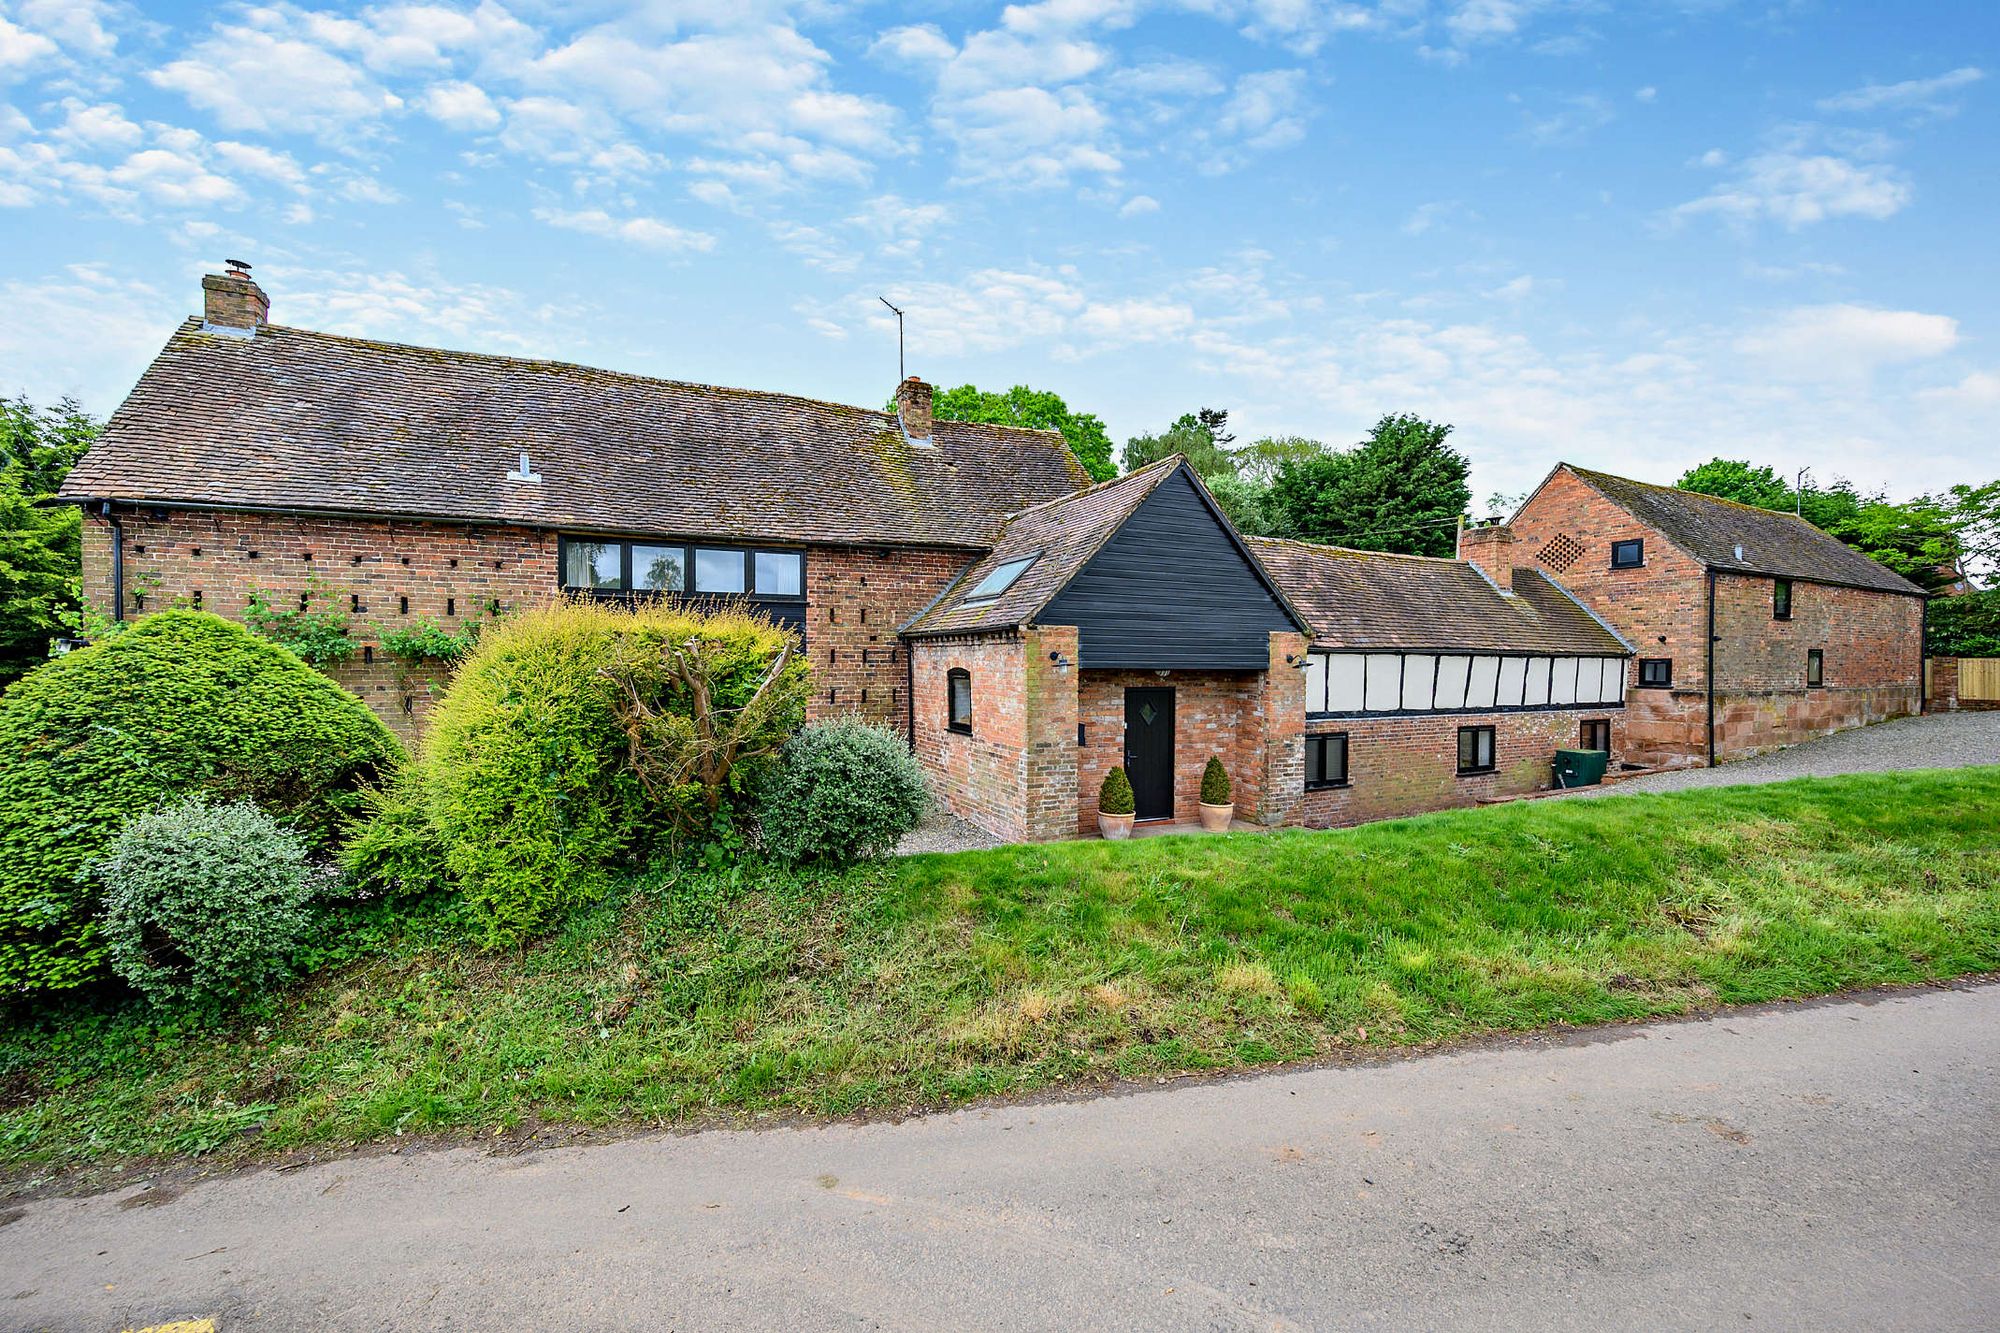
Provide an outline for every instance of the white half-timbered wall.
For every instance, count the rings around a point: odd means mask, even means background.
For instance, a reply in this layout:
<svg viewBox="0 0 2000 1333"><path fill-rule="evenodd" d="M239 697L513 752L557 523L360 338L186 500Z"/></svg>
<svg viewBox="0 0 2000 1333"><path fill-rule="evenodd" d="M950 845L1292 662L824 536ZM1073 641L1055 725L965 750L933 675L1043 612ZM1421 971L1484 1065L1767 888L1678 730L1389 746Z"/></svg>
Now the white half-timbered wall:
<svg viewBox="0 0 2000 1333"><path fill-rule="evenodd" d="M1312 652L1306 668L1306 706L1308 714L1418 713L1621 706L1625 696L1628 658L1586 656L1468 655L1387 652Z"/></svg>

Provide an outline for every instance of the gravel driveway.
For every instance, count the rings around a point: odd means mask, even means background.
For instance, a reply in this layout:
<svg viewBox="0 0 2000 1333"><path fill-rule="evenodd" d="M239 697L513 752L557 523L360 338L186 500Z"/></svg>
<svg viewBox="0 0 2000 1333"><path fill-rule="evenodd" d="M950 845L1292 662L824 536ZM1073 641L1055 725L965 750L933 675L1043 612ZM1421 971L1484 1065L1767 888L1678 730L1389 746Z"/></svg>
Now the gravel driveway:
<svg viewBox="0 0 2000 1333"><path fill-rule="evenodd" d="M1680 790L1685 788L1763 783L1801 777L1916 769L2000 765L2000 711L1943 713L1902 719L1842 732L1759 757L1731 762L1713 769L1704 768L1657 773L1572 793L1577 796Z"/></svg>

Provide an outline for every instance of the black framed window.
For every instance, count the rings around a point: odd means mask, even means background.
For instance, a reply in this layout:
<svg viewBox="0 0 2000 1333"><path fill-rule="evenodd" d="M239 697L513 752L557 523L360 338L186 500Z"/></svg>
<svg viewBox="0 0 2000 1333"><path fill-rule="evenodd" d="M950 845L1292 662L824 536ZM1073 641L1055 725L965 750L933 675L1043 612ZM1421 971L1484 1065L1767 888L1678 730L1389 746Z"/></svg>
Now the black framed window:
<svg viewBox="0 0 2000 1333"><path fill-rule="evenodd" d="M615 590L624 588L623 569L623 546L616 542L573 540L566 543L564 565L564 586L571 588L606 590Z"/></svg>
<svg viewBox="0 0 2000 1333"><path fill-rule="evenodd" d="M685 590L685 552L683 547L635 544L631 547L633 584L636 590L652 592L680 592Z"/></svg>
<svg viewBox="0 0 2000 1333"><path fill-rule="evenodd" d="M1580 731L1580 749L1609 753L1611 749L1611 722L1607 719L1583 720Z"/></svg>
<svg viewBox="0 0 2000 1333"><path fill-rule="evenodd" d="M1305 789L1312 790L1345 786L1348 782L1348 735L1344 733L1307 736L1305 744Z"/></svg>
<svg viewBox="0 0 2000 1333"><path fill-rule="evenodd" d="M1465 775L1492 772L1495 768L1495 728L1491 726L1472 726L1458 728L1458 748L1457 765L1459 774Z"/></svg>
<svg viewBox="0 0 2000 1333"><path fill-rule="evenodd" d="M754 556L754 586L759 597L797 597L803 595L803 559L800 553L791 551L757 551Z"/></svg>
<svg viewBox="0 0 2000 1333"><path fill-rule="evenodd" d="M702 545L665 541L624 541L590 537L565 537L561 543L561 587L575 591L673 596L686 594L747 597L754 600L804 601L804 552L797 550Z"/></svg>
<svg viewBox="0 0 2000 1333"><path fill-rule="evenodd" d="M1779 620L1788 620L1792 617L1793 597L1793 588L1792 581L1788 579L1774 579L1773 584L1773 618Z"/></svg>
<svg viewBox="0 0 2000 1333"><path fill-rule="evenodd" d="M1670 688L1672 681L1672 659L1654 658L1643 658L1639 660L1638 677L1638 686L1645 688Z"/></svg>
<svg viewBox="0 0 2000 1333"><path fill-rule="evenodd" d="M1806 684L1808 688L1819 688L1824 686L1824 658L1822 649L1812 649L1807 652L1806 671Z"/></svg>
<svg viewBox="0 0 2000 1333"><path fill-rule="evenodd" d="M969 735L972 730L972 690L969 672L962 668L952 668L947 674L948 714L948 729Z"/></svg>
<svg viewBox="0 0 2000 1333"><path fill-rule="evenodd" d="M1644 565L1643 539L1629 539L1631 540L1614 541L1611 546L1611 568L1616 569L1636 568Z"/></svg>

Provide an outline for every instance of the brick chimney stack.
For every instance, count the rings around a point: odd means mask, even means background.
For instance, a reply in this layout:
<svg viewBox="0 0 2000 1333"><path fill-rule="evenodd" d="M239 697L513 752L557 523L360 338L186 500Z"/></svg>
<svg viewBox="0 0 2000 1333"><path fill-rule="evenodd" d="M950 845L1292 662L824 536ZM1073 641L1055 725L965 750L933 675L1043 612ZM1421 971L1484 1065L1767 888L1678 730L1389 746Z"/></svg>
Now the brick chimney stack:
<svg viewBox="0 0 2000 1333"><path fill-rule="evenodd" d="M1512 551L1514 536L1510 528L1498 521L1484 526L1460 528L1458 536L1457 559L1475 565L1503 591L1512 591L1514 560Z"/></svg>
<svg viewBox="0 0 2000 1333"><path fill-rule="evenodd" d="M909 376L899 385L895 395L898 414L904 433L914 442L928 442L933 434L933 388L916 376Z"/></svg>
<svg viewBox="0 0 2000 1333"><path fill-rule="evenodd" d="M268 321L269 302L265 293L250 275L250 265L240 260L229 260L227 273L205 275L202 281L204 296L204 323L211 328L251 333Z"/></svg>

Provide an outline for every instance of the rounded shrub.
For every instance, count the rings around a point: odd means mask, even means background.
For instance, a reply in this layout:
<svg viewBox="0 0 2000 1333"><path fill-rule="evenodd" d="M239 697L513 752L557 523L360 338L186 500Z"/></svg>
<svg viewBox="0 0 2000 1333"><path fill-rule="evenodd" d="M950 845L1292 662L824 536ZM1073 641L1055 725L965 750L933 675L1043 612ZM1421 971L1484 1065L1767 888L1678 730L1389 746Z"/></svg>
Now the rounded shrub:
<svg viewBox="0 0 2000 1333"><path fill-rule="evenodd" d="M1232 797L1232 788L1230 779L1219 757L1211 756L1205 767L1200 788L1200 801L1205 804L1214 805L1230 804Z"/></svg>
<svg viewBox="0 0 2000 1333"><path fill-rule="evenodd" d="M570 907L602 897L617 866L636 862L662 845L700 841L733 819L782 743L803 721L811 671L787 632L758 616L734 610L707 615L667 602L628 609L575 600L522 614L491 627L461 666L430 720L419 763L424 813L452 879L483 922L490 944L522 938Z"/></svg>
<svg viewBox="0 0 2000 1333"><path fill-rule="evenodd" d="M308 931L314 879L301 838L245 800L216 806L199 798L132 819L116 837L107 856L92 868L105 887L102 935L112 971L157 1003L244 998L285 975L286 961Z"/></svg>
<svg viewBox="0 0 2000 1333"><path fill-rule="evenodd" d="M898 732L852 719L836 719L803 727L786 745L781 758L763 784L758 817L764 844L774 855L792 862L823 861L841 864L888 852L923 820L931 806L923 770Z"/></svg>
<svg viewBox="0 0 2000 1333"><path fill-rule="evenodd" d="M1114 766L1103 779L1100 790L1099 809L1102 813L1115 815L1132 814L1135 809L1135 797L1127 776L1122 766Z"/></svg>
<svg viewBox="0 0 2000 1333"><path fill-rule="evenodd" d="M105 962L95 892L85 871L130 819L192 794L254 801L314 847L332 839L359 806L358 790L394 770L403 754L393 735L359 700L279 646L213 614L174 609L151 615L118 635L38 667L0 695L0 993L73 986L91 979Z"/></svg>

